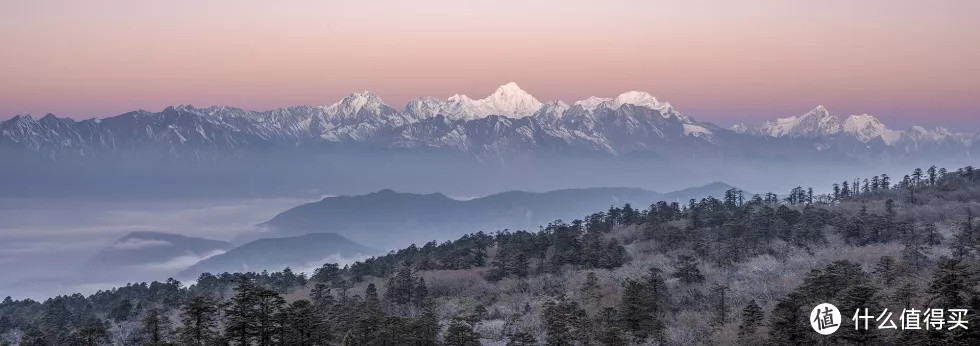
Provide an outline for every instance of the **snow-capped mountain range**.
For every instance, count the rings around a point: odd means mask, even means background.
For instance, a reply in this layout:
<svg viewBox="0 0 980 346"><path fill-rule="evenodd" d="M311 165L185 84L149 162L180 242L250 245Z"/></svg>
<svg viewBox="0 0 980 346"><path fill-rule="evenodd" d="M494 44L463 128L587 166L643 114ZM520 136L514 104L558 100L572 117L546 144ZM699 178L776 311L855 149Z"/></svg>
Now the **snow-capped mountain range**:
<svg viewBox="0 0 980 346"><path fill-rule="evenodd" d="M851 115L841 122L840 117L831 114L824 106L821 105L800 116L793 116L766 122L756 127L751 127L745 124L736 124L728 129L738 133L762 136L824 139L838 137L850 137L863 143L867 143L878 140L889 146L898 146L927 143L932 144L950 144L971 147L978 139L977 134L954 133L943 127L938 127L930 131L920 126L913 126L906 131L890 129L878 119L868 114Z"/></svg>
<svg viewBox="0 0 980 346"><path fill-rule="evenodd" d="M865 158L887 153L892 156L913 154L934 149L967 153L978 142L977 135L955 134L941 128L930 131L916 126L906 131L891 130L871 115L854 115L842 121L821 106L803 115L779 119L758 126L738 125L726 129L682 115L669 104L643 91L629 91L614 97L592 97L569 104L561 101L542 102L513 83L507 83L480 100L457 94L444 100L425 96L410 101L401 111L390 106L370 91L356 92L329 106L298 106L259 112L221 106L198 108L187 105L169 107L158 113L140 110L106 118L77 121L49 114L39 119L19 115L0 123L0 147L31 151L53 158L63 155L97 155L120 156L153 152L173 157L197 158L224 153L240 154L255 150L291 150L295 148L366 148L378 150L433 150L463 153L483 160L532 155L578 155L678 157L786 156L803 154L824 155L830 150L839 150L852 157Z"/></svg>

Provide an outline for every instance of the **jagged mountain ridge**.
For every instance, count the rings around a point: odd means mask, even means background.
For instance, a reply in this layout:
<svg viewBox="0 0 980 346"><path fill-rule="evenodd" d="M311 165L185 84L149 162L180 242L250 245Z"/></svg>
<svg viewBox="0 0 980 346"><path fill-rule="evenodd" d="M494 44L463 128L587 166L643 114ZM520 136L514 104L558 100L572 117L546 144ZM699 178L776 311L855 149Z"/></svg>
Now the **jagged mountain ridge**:
<svg viewBox="0 0 980 346"><path fill-rule="evenodd" d="M977 141L977 135L953 134L944 129L892 131L870 115L854 116L842 121L821 106L802 116L779 119L756 127L740 125L727 129L694 120L646 92L629 91L612 98L592 97L569 104L559 101L543 103L512 82L499 87L488 97L476 100L464 95L455 95L445 100L425 96L411 101L401 110L394 109L371 92L356 92L329 106L298 106L259 112L224 106L201 108L185 105L169 107L160 112L136 111L112 117L78 121L49 114L37 120L29 116L16 116L0 123L0 147L35 152L54 158L64 155L142 155L149 151L172 157L199 159L227 153L246 153L256 150L287 150L299 147L353 147L386 150L443 150L462 153L482 159L502 159L512 156L554 154L622 156L648 152L654 157L699 157L786 156L789 150L801 156L825 155L828 148L841 151L845 157L872 158L883 153L910 154L935 148L969 150ZM838 145L841 136L858 142ZM760 137L780 138L776 143Z"/></svg>
<svg viewBox="0 0 980 346"><path fill-rule="evenodd" d="M888 146L898 148L902 151L911 153L920 151L922 145L946 147L972 147L980 138L977 134L954 133L942 126L930 131L920 126L913 126L908 130L892 130L877 118L869 114L851 115L842 121L840 117L830 113L822 104L802 115L776 119L754 127L744 124L736 124L728 129L734 132L758 136L772 137L809 138L827 140L841 137L867 143L879 141Z"/></svg>

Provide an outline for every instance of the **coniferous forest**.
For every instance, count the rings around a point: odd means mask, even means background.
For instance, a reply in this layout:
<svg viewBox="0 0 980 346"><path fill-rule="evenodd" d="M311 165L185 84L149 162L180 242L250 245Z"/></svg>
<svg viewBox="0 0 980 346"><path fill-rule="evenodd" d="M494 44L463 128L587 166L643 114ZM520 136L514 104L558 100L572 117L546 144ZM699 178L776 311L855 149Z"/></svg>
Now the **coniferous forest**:
<svg viewBox="0 0 980 346"><path fill-rule="evenodd" d="M829 188L802 185L786 194L750 194L732 188L723 196L680 203L659 202L649 206L617 206L574 220L557 220L537 230L501 230L470 234L453 241L412 246L349 265L325 264L310 275L291 271L251 273L205 273L193 284L172 280L133 284L89 295L60 296L41 301L4 299L0 304L0 344L43 345L629 345L637 344L670 345L714 344L777 345L845 344L980 345L980 325L974 317L980 310L980 174L974 167L949 170L932 167L913 171L903 177L880 176L843 179ZM849 316L863 307L876 313L888 308L897 324L902 309L968 309L966 329L855 329ZM845 318L839 331L826 337L810 328L810 310L819 303L833 303ZM815 195L814 189L832 192Z"/></svg>

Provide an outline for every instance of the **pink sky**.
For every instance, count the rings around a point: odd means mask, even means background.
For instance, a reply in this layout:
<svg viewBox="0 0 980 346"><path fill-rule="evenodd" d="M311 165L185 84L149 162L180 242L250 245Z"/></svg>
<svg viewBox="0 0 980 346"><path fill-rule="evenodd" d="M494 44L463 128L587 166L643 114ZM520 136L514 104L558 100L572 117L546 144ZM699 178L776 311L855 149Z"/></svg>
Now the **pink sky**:
<svg viewBox="0 0 980 346"><path fill-rule="evenodd" d="M445 98L458 92L481 98L500 85L513 80L540 99L574 101L591 95L612 96L627 90L646 90L696 118L726 124L800 114L821 103L837 114L870 113L899 128L913 122L931 125L941 123L980 130L980 26L974 21L980 9L977 1L729 1L393 1L377 0L359 4L354 1L22 1L0 0L0 120L23 112L39 115L49 112L74 118L105 117L136 109L158 110L175 104L229 105L258 110L301 104L331 104L352 91L372 90L393 106L401 108L412 97L425 95Z"/></svg>

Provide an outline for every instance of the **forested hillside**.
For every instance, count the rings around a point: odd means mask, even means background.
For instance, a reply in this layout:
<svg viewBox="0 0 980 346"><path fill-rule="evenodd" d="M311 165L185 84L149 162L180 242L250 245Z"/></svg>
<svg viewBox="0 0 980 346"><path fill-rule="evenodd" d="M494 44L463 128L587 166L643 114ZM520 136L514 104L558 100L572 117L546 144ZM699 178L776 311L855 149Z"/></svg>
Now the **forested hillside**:
<svg viewBox="0 0 980 346"><path fill-rule="evenodd" d="M842 181L827 195L814 194L812 188L799 187L787 195L768 194L748 196L734 188L719 198L708 198L683 204L660 202L642 209L627 205L566 222L558 220L540 229L471 234L451 242L416 245L347 266L325 264L309 277L288 270L272 273L203 274L194 284L184 285L174 280L130 285L90 295L61 296L42 301L5 299L0 305L0 333L6 343L26 345L335 345L491 345L766 344L979 344L980 328L973 317L980 308L978 261L980 248L980 172L970 167L949 171L933 167L896 179L885 175ZM848 317L858 308L897 313L910 308L969 308L967 330L855 330ZM824 302L835 304L846 318L839 332L823 337L809 328L810 309Z"/></svg>

